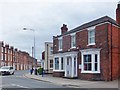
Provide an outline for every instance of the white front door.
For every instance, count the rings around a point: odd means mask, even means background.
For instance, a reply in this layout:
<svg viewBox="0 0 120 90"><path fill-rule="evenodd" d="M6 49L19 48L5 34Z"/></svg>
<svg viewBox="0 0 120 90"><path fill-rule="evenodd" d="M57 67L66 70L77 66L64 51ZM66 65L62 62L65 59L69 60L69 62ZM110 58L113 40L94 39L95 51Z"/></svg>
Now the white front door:
<svg viewBox="0 0 120 90"><path fill-rule="evenodd" d="M67 62L66 69L67 77L71 77L72 75L72 58L71 57L67 57Z"/></svg>

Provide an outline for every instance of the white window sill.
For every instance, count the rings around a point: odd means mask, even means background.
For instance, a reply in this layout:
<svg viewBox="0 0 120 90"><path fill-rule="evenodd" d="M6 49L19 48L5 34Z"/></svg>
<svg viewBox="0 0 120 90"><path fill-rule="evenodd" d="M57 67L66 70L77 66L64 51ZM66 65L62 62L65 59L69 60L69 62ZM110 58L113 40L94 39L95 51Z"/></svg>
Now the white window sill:
<svg viewBox="0 0 120 90"><path fill-rule="evenodd" d="M53 54L48 55L51 56L53 56Z"/></svg>
<svg viewBox="0 0 120 90"><path fill-rule="evenodd" d="M95 43L91 43L86 46L88 46L95 45Z"/></svg>
<svg viewBox="0 0 120 90"><path fill-rule="evenodd" d="M72 47L69 49L75 49L77 47Z"/></svg>
<svg viewBox="0 0 120 90"><path fill-rule="evenodd" d="M60 51L62 51L62 49L57 50Z"/></svg>
<svg viewBox="0 0 120 90"><path fill-rule="evenodd" d="M49 68L52 69L54 68Z"/></svg>
<svg viewBox="0 0 120 90"><path fill-rule="evenodd" d="M81 71L81 73L91 73L96 74L101 72L99 71Z"/></svg>
<svg viewBox="0 0 120 90"><path fill-rule="evenodd" d="M52 70L55 72L64 72L64 70Z"/></svg>

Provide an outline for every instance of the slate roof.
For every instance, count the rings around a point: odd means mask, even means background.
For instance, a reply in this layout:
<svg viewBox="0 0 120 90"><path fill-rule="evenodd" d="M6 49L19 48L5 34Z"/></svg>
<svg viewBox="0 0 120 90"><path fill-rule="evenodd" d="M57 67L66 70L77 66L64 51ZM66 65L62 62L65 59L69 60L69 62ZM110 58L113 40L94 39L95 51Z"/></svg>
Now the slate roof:
<svg viewBox="0 0 120 90"><path fill-rule="evenodd" d="M113 19L107 16L102 17L100 18L87 23L77 27L61 35L56 36L58 37L62 37L61 36L65 35L79 31L89 27L96 26L94 25L100 24L105 22L109 22L116 25L120 27L120 25Z"/></svg>

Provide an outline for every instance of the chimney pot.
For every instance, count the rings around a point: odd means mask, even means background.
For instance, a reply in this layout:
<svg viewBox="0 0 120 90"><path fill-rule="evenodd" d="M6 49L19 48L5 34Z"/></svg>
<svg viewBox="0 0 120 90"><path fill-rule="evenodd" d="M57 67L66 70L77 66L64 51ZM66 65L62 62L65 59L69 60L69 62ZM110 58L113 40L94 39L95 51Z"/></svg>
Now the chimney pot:
<svg viewBox="0 0 120 90"><path fill-rule="evenodd" d="M68 30L67 25L63 24L63 26L61 28L61 34L63 34L67 32Z"/></svg>
<svg viewBox="0 0 120 90"><path fill-rule="evenodd" d="M120 1L119 1L117 6L116 13L116 21L120 26Z"/></svg>

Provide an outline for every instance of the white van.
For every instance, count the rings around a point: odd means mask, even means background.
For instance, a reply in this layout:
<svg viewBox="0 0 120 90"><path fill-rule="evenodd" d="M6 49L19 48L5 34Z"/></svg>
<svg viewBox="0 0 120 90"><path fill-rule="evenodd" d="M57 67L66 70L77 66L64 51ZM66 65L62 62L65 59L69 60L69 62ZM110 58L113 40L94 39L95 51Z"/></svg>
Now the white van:
<svg viewBox="0 0 120 90"><path fill-rule="evenodd" d="M12 66L2 66L0 69L0 73L1 75L12 74L13 75L15 71L15 68Z"/></svg>

